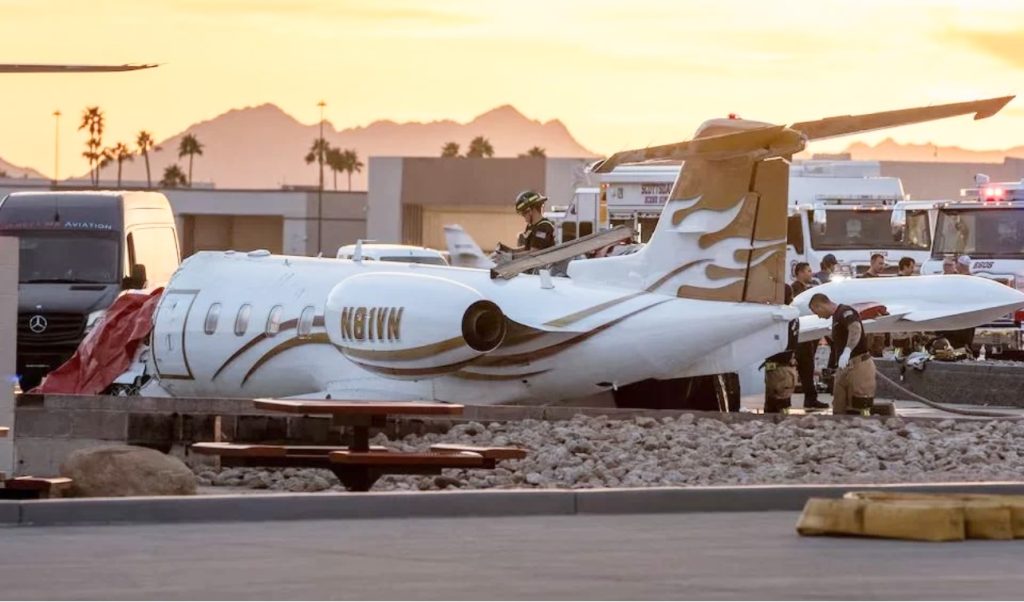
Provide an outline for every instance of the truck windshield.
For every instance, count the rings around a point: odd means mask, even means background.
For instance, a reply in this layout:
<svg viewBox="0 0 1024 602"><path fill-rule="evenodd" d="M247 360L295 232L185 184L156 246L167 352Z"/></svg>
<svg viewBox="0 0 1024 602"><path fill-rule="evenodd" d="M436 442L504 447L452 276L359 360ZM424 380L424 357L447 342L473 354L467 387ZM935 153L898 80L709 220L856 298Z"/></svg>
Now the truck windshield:
<svg viewBox="0 0 1024 602"><path fill-rule="evenodd" d="M41 283L45 282L115 284L120 282L119 241L116 236L66 231L42 232L22 231L17 234L20 241L19 270L19 283Z"/></svg>
<svg viewBox="0 0 1024 602"><path fill-rule="evenodd" d="M972 257L991 258L1024 258L1024 211L1010 208L1001 209L979 208L973 209L944 209L939 212L936 228L936 240L932 254L932 258L940 258L948 254L966 254Z"/></svg>
<svg viewBox="0 0 1024 602"><path fill-rule="evenodd" d="M811 227L811 240L813 248L817 250L864 250L887 249L928 250L931 245L931 232L926 210L907 210L907 222L905 235L901 241L894 240L891 224L891 209L879 210L828 210L825 232L820 234L815 227Z"/></svg>

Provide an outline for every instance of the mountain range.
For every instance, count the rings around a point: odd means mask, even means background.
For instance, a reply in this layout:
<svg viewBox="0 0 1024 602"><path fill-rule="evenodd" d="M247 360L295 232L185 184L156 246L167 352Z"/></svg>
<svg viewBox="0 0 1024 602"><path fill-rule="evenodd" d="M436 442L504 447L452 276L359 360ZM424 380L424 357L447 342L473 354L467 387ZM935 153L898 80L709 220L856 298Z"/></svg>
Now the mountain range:
<svg viewBox="0 0 1024 602"><path fill-rule="evenodd" d="M188 172L187 157L179 159L177 151L182 138L188 134L195 135L203 146L203 155L195 157L192 175L197 184L211 182L219 188L279 188L283 186L315 186L318 178L317 166L303 161L319 131L319 123L303 124L272 103L230 110L214 118L194 124L183 131L158 143L160 149L149 154L153 183L160 181L165 167L175 163ZM324 124L324 136L331 145L343 149L354 149L365 164L369 156L439 156L442 145L453 140L465 151L473 137L483 136L490 141L497 157L513 157L535 146L544 148L548 157L596 157L595 153L582 146L559 120L541 121L530 119L510 105L503 105L462 124L452 120L400 123L382 119L365 126L337 130L329 121ZM975 151L953 146L937 146L930 144L903 144L888 138L874 145L856 141L844 151L856 160L880 160L1002 163L1005 156L1024 157L1024 145L1002 150ZM46 178L30 167L19 167L0 159L0 173L15 178ZM123 165L123 181L145 182L145 162L137 156L134 161ZM365 166L361 173L352 174L353 190L366 190L367 170ZM116 163L102 169L102 179L116 180ZM325 167L325 187L334 188L333 174ZM337 187L344 190L348 186L345 174L338 174Z"/></svg>
<svg viewBox="0 0 1024 602"><path fill-rule="evenodd" d="M180 140L187 134L193 134L203 146L203 154L194 159L193 178L196 183L212 182L219 188L279 188L284 185L315 186L318 180L318 166L304 162L304 158L319 135L319 123L304 125L272 103L231 110L212 119L195 124L178 134L157 143L161 150L150 153L152 179L158 182L166 166L176 163L187 173L188 157L178 158ZM543 122L527 118L512 106L504 105L480 115L465 124L447 120L424 123L412 122L376 121L366 126L337 130L329 123L324 123L324 137L332 147L356 150L364 164L369 156L439 156L443 145L451 141L458 143L464 153L473 137L483 136L489 140L497 157L514 157L535 146L544 148L548 157L593 157L597 155L578 143L559 120ZM133 162L123 164L123 180L146 181L144 161L138 157ZM365 166L361 173L352 174L352 190L366 190L367 170ZM116 163L102 170L102 179L116 179ZM325 188L334 188L332 172L325 167ZM347 176L339 172L337 189L347 189Z"/></svg>
<svg viewBox="0 0 1024 602"><path fill-rule="evenodd" d="M854 160L877 160L933 162L1003 163L1004 157L1024 157L1024 145L1002 150L971 150L953 146L939 146L931 144L901 144L889 137L873 146L862 142L856 142L849 145L846 150Z"/></svg>
<svg viewBox="0 0 1024 602"><path fill-rule="evenodd" d="M10 163L0 158L0 177L13 178L45 178L45 176L39 172L29 167L20 167Z"/></svg>

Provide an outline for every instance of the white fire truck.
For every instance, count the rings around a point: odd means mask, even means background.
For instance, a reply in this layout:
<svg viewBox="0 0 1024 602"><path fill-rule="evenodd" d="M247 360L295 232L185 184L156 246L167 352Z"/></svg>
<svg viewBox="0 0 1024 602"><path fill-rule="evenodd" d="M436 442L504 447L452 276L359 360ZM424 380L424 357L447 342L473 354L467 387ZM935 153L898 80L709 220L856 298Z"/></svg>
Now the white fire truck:
<svg viewBox="0 0 1024 602"><path fill-rule="evenodd" d="M1024 180L1017 182L989 183L987 176L980 174L975 177L976 187L962 190L960 200L936 203L937 219L931 257L922 268L922 274L939 274L943 273L943 262L965 255L971 257L971 274L998 281L1010 287L1024 289ZM985 345L990 353L996 354L1009 352L1016 355L1024 351L1023 311L1019 311L1000 320L977 328L974 341L975 348Z"/></svg>

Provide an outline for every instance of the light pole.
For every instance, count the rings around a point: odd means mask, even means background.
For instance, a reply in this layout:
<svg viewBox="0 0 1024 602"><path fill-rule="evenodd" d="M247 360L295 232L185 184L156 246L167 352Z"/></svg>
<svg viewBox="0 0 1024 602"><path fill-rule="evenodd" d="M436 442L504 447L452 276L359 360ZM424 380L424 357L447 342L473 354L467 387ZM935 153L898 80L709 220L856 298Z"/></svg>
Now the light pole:
<svg viewBox="0 0 1024 602"><path fill-rule="evenodd" d="M324 184L324 174L323 165L325 149L324 132L324 109L326 105L325 101L321 100L317 105L320 109L320 131L317 149L319 168L318 203L317 220L317 226L318 256L323 254L322 241L322 196Z"/></svg>
<svg viewBox="0 0 1024 602"><path fill-rule="evenodd" d="M56 186L59 180L59 122L61 114L60 110L56 110L52 113L55 118L55 150L54 161L55 165L54 172L54 185Z"/></svg>

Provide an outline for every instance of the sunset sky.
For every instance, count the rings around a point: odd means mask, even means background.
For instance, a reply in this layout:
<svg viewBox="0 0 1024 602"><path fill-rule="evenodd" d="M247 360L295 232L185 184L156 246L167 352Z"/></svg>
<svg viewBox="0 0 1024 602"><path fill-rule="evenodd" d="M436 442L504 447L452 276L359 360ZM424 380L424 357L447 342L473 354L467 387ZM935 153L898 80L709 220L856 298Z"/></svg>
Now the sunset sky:
<svg viewBox="0 0 1024 602"><path fill-rule="evenodd" d="M54 109L61 109L61 176L87 170L80 154L85 136L76 130L83 107L98 104L107 114L106 142L132 141L138 129L150 129L159 140L232 108L273 102L305 123L317 121L319 99L327 101L326 118L339 128L367 124L378 119L427 121L448 118L465 121L500 104L512 104L532 119L561 119L583 145L599 153L686 139L703 119L735 112L745 117L782 122L1024 92L1024 1L821 0L793 2L740 1L572 0L382 0L358 2L339 0L0 0L0 63L98 63L159 62L163 66L147 72L91 75L0 75L0 158L53 175ZM865 136L872 143L884 137L984 149L1024 145L1024 99L1017 99L998 117L975 124L964 118ZM819 144L811 150L827 151L845 147L850 139Z"/></svg>

